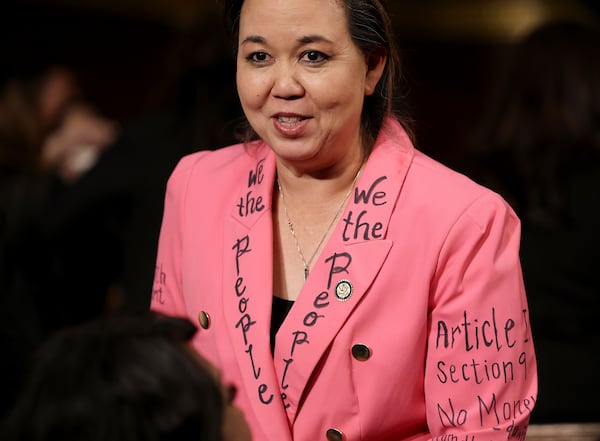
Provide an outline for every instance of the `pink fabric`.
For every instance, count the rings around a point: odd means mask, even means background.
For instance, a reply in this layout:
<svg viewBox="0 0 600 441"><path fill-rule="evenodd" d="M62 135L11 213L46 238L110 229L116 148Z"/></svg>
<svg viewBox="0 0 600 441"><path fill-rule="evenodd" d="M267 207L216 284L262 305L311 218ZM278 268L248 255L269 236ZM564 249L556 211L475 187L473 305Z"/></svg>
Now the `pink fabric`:
<svg viewBox="0 0 600 441"><path fill-rule="evenodd" d="M261 142L190 155L181 161L169 180L158 254L152 308L169 314L187 316L196 321L201 310L210 314L210 328L200 329L194 342L197 349L221 369L224 381L238 385L238 403L245 412L256 441L311 441L326 439L327 429L338 429L346 440L446 439L460 441L523 439L537 393L537 371L519 260L520 221L500 197L415 150L397 121L388 120L364 169L345 212L277 336L274 358L270 356L269 334L272 294L272 227L271 204L276 169L273 152ZM345 301L336 298L336 285L344 279L350 282L353 292ZM358 344L368 346L371 357L361 362L352 355L352 347Z"/></svg>

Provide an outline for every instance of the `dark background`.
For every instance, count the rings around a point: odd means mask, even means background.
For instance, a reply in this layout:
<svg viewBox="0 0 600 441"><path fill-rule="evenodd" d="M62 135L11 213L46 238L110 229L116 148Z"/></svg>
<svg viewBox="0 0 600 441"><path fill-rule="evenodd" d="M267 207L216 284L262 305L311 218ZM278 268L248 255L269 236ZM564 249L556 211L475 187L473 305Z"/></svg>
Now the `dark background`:
<svg viewBox="0 0 600 441"><path fill-rule="evenodd" d="M125 121L164 107L174 95L183 71L193 69L208 76L207 80L233 85L231 51L219 12L218 0L10 0L3 3L3 31L7 32L3 47L9 52L2 57L28 63L38 57L66 61L79 73L87 98L109 117ZM505 58L511 47L535 27L553 19L568 18L583 21L597 21L598 2L570 0L456 0L451 2L442 0L389 0L403 57L404 68L410 87L409 99L416 122L420 149L443 161L466 145L465 139L479 121L494 95L494 88L505 67ZM218 133L225 143L229 141L227 133ZM211 131L228 132L221 127L211 127Z"/></svg>
<svg viewBox="0 0 600 441"><path fill-rule="evenodd" d="M2 40L1 67L6 70L50 62L69 65L78 76L85 98L102 114L119 122L123 128L123 136L96 176L96 184L104 181L114 194L134 183L137 209L127 215L136 219L125 233L128 242L123 259L126 263L122 276L126 297L123 301L126 309L144 308L151 288L155 243L161 216L163 190L168 174L181 155L198 149L214 149L234 142L234 124L240 113L234 85L234 62L215 0L33 0L3 2L0 8L0 25ZM569 18L585 22L596 22L598 10L597 2L504 0L405 0L391 0L390 4L403 58L405 74L410 88L407 99L413 111L418 148L441 162L460 167L456 159L464 156L474 134L497 97L511 50L530 30L554 18ZM600 421L599 352L597 330L593 337L576 335L571 340L545 336L540 329L538 351L541 391L533 422ZM537 295L531 302L532 313L545 308L545 300ZM564 371L565 363L574 368Z"/></svg>

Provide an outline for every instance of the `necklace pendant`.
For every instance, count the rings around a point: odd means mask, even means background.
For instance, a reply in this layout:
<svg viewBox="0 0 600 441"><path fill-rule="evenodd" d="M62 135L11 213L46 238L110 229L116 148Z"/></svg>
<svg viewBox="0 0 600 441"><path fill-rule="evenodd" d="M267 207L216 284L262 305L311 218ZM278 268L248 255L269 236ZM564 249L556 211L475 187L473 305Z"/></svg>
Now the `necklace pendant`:
<svg viewBox="0 0 600 441"><path fill-rule="evenodd" d="M357 182L362 170L364 163L363 161L350 187L344 198L339 205L335 214L331 220L327 228L321 237L311 257L307 260L305 257L301 247L292 222L290 218L288 209L286 204L283 190L278 178L276 177L277 186L290 233L294 240L298 254L302 261L304 268L304 281L308 280L309 272L309 266L313 259L321 249L321 246L327 237L339 216L342 212Z"/></svg>

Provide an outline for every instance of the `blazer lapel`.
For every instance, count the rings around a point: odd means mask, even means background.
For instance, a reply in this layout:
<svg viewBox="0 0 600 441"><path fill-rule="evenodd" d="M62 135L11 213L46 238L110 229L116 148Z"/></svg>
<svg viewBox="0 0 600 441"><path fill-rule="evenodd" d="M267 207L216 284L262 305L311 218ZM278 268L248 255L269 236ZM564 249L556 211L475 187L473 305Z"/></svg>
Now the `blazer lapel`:
<svg viewBox="0 0 600 441"><path fill-rule="evenodd" d="M234 353L257 421L265 423L261 426L270 439L291 440L290 430L283 408L270 347L270 330L272 295L272 224L271 209L272 191L275 173L275 163L273 155L268 148L259 148L240 177L242 183L237 200L225 227L223 290L223 308L229 336ZM272 418L279 413L280 418Z"/></svg>
<svg viewBox="0 0 600 441"><path fill-rule="evenodd" d="M279 380L284 405L291 425L295 420L309 380L335 336L359 303L362 297L369 294L369 289L385 260L394 242L386 237L388 224L414 153L413 147L405 133L398 124L393 122L386 125L364 169L343 215L323 252L319 257L295 304L278 332L274 358L276 372Z"/></svg>

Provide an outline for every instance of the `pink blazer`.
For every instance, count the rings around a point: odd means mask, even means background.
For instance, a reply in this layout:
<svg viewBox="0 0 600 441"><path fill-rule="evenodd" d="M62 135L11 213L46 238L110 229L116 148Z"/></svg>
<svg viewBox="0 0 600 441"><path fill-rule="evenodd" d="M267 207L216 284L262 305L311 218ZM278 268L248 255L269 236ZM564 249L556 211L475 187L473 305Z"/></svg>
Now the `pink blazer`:
<svg viewBox="0 0 600 441"><path fill-rule="evenodd" d="M377 440L427 439L465 441L523 439L537 395L537 370L519 259L520 221L501 197L416 151L398 122L388 120L362 173L343 216L278 333L273 357L269 346L273 257L271 204L276 170L274 154L262 141L183 157L168 182L163 223L160 236L152 308L168 314L186 316L200 325L194 346L222 371L223 381L238 385L237 405L242 406L256 441Z"/></svg>

